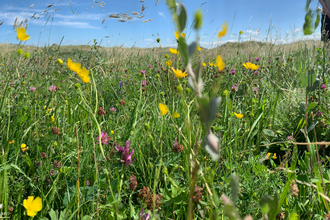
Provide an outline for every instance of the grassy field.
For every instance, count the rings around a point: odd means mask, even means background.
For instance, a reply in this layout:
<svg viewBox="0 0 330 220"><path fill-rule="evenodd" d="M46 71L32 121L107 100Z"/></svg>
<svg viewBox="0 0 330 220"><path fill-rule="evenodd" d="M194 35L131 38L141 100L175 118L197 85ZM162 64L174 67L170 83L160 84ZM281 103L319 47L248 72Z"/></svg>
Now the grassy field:
<svg viewBox="0 0 330 220"><path fill-rule="evenodd" d="M203 48L197 49L198 44L191 44L188 50L184 37L179 37L178 53L167 48L106 48L94 41L94 45L37 47L1 44L0 67L0 208L0 218L53 220L76 219L284 219L324 219L329 213L329 134L329 50L320 41L301 41L290 44L278 45L253 41L238 43L228 43L212 49Z"/></svg>

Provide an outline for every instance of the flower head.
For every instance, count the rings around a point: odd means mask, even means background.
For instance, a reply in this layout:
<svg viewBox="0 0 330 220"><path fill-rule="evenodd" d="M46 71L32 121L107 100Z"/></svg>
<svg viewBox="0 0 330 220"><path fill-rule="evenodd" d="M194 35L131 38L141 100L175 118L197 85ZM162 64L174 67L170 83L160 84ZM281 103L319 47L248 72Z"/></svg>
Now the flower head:
<svg viewBox="0 0 330 220"><path fill-rule="evenodd" d="M180 114L176 112L173 112L172 116L173 118L177 118L180 117Z"/></svg>
<svg viewBox="0 0 330 220"><path fill-rule="evenodd" d="M102 130L101 133L101 142L103 145L107 145L110 140L111 140L110 136L107 136L107 133L104 133ZM98 141L99 139L99 135L96 140Z"/></svg>
<svg viewBox="0 0 330 220"><path fill-rule="evenodd" d="M228 24L226 21L220 26L222 26L222 30L218 33L218 38L225 36L227 32Z"/></svg>
<svg viewBox="0 0 330 220"><path fill-rule="evenodd" d="M242 29L240 32L239 30L239 34L242 35L243 33Z"/></svg>
<svg viewBox="0 0 330 220"><path fill-rule="evenodd" d="M158 106L161 112L161 114L162 116L167 114L169 111L168 107L164 104L160 103L159 102L159 106Z"/></svg>
<svg viewBox="0 0 330 220"><path fill-rule="evenodd" d="M146 74L146 71L145 70L141 70L140 73L142 74Z"/></svg>
<svg viewBox="0 0 330 220"><path fill-rule="evenodd" d="M326 89L327 85L326 84L322 84L320 88L323 90Z"/></svg>
<svg viewBox="0 0 330 220"><path fill-rule="evenodd" d="M169 47L169 51L173 54L177 54L178 53L176 49L170 48Z"/></svg>
<svg viewBox="0 0 330 220"><path fill-rule="evenodd" d="M30 58L30 53L26 52L24 55L25 58Z"/></svg>
<svg viewBox="0 0 330 220"><path fill-rule="evenodd" d="M113 108L110 108L111 113L112 112L116 112L116 108L115 107L111 107Z"/></svg>
<svg viewBox="0 0 330 220"><path fill-rule="evenodd" d="M240 119L241 118L243 117L243 114L241 114L234 112L235 116Z"/></svg>
<svg viewBox="0 0 330 220"><path fill-rule="evenodd" d="M28 199L24 199L23 201L23 205L24 207L27 211L27 215L31 217L34 217L37 213L38 212L42 209L42 201L40 197L36 197L34 200L34 196L29 196Z"/></svg>
<svg viewBox="0 0 330 220"><path fill-rule="evenodd" d="M258 57L257 56L255 60L258 61L261 59Z"/></svg>
<svg viewBox="0 0 330 220"><path fill-rule="evenodd" d="M56 86L52 85L51 85L48 90L52 92L52 91L56 92Z"/></svg>
<svg viewBox="0 0 330 220"><path fill-rule="evenodd" d="M18 55L19 55L23 54L23 50L20 48L16 51Z"/></svg>
<svg viewBox="0 0 330 220"><path fill-rule="evenodd" d="M169 68L172 64L172 61L171 60L167 60L169 61L166 61L166 64Z"/></svg>
<svg viewBox="0 0 330 220"><path fill-rule="evenodd" d="M144 211L144 208L141 209L143 210L139 213L140 217L140 220L148 220L150 217L150 213Z"/></svg>
<svg viewBox="0 0 330 220"><path fill-rule="evenodd" d="M129 152L130 150L129 142L127 139L125 146L121 146L118 144L116 148L115 146L115 150L117 150L121 155L122 156L120 161L127 167L132 163L134 162L135 158L132 159L132 156L134 152L134 150L133 148L131 152Z"/></svg>
<svg viewBox="0 0 330 220"><path fill-rule="evenodd" d="M234 83L236 84L230 89L233 91L238 91L238 83Z"/></svg>
<svg viewBox="0 0 330 220"><path fill-rule="evenodd" d="M61 65L63 64L63 61L60 59L58 59L57 62L60 66Z"/></svg>
<svg viewBox="0 0 330 220"><path fill-rule="evenodd" d="M204 68L206 65L206 63L204 61L202 65L203 65Z"/></svg>
<svg viewBox="0 0 330 220"><path fill-rule="evenodd" d="M36 90L36 87L30 87L30 91L33 92Z"/></svg>
<svg viewBox="0 0 330 220"><path fill-rule="evenodd" d="M213 62L208 62L209 66L213 66Z"/></svg>
<svg viewBox="0 0 330 220"><path fill-rule="evenodd" d="M258 93L259 88L258 87L254 87L253 92L255 92L257 95Z"/></svg>
<svg viewBox="0 0 330 220"><path fill-rule="evenodd" d="M277 159L276 153L274 153L273 158L273 159Z"/></svg>
<svg viewBox="0 0 330 220"><path fill-rule="evenodd" d="M173 71L177 78L182 78L188 75L189 74L185 74L187 73L180 71L182 70L177 69L176 71L172 66L172 71Z"/></svg>
<svg viewBox="0 0 330 220"><path fill-rule="evenodd" d="M145 86L146 85L146 81L144 79L142 82L142 86Z"/></svg>
<svg viewBox="0 0 330 220"><path fill-rule="evenodd" d="M257 70L259 67L259 65L257 65L250 63L243 63L243 66L247 69Z"/></svg>
<svg viewBox="0 0 330 220"><path fill-rule="evenodd" d="M231 74L233 75L237 74L236 73L235 69L231 69Z"/></svg>
<svg viewBox="0 0 330 220"><path fill-rule="evenodd" d="M225 68L225 64L222 59L220 55L218 55L216 59L216 63L219 71L223 70Z"/></svg>
<svg viewBox="0 0 330 220"><path fill-rule="evenodd" d="M199 46L197 46L197 50L200 51L201 51L201 47Z"/></svg>
<svg viewBox="0 0 330 220"><path fill-rule="evenodd" d="M81 67L81 64L79 63L73 63L71 59L69 58L67 62L67 65L70 70L76 72L78 72Z"/></svg>
<svg viewBox="0 0 330 220"><path fill-rule="evenodd" d="M29 35L26 34L26 29L25 29L22 27L17 27L16 31L17 33L17 38L21 41L25 41L29 39L30 39Z"/></svg>

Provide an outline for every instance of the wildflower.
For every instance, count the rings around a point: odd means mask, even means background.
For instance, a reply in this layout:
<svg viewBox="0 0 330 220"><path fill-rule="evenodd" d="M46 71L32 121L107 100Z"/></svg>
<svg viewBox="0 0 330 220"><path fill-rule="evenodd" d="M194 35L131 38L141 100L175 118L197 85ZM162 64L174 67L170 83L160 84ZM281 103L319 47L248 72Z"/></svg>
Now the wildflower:
<svg viewBox="0 0 330 220"><path fill-rule="evenodd" d="M133 176L130 176L129 181L130 179L130 183L129 186L132 192L133 191L134 191L137 185L137 179L135 175L131 175Z"/></svg>
<svg viewBox="0 0 330 220"><path fill-rule="evenodd" d="M23 54L23 50L21 48L16 51L18 55L19 55Z"/></svg>
<svg viewBox="0 0 330 220"><path fill-rule="evenodd" d="M167 54L165 54L165 59L168 59L169 57L169 55Z"/></svg>
<svg viewBox="0 0 330 220"><path fill-rule="evenodd" d="M257 70L259 67L259 65L257 65L250 63L243 63L243 66L247 69Z"/></svg>
<svg viewBox="0 0 330 220"><path fill-rule="evenodd" d="M180 117L180 114L176 112L173 112L172 116L173 118L177 118Z"/></svg>
<svg viewBox="0 0 330 220"><path fill-rule="evenodd" d="M293 141L294 140L293 133L293 131L290 136L287 137L287 140Z"/></svg>
<svg viewBox="0 0 330 220"><path fill-rule="evenodd" d="M206 63L204 61L202 65L203 65L204 68L206 65Z"/></svg>
<svg viewBox="0 0 330 220"><path fill-rule="evenodd" d="M56 148L58 145L58 144L55 140L54 145Z"/></svg>
<svg viewBox="0 0 330 220"><path fill-rule="evenodd" d="M169 61L166 61L166 64L169 68L172 64L172 61L171 60L167 60Z"/></svg>
<svg viewBox="0 0 330 220"><path fill-rule="evenodd" d="M46 111L46 113L47 115L50 110L49 107Z"/></svg>
<svg viewBox="0 0 330 220"><path fill-rule="evenodd" d="M268 159L271 154L272 153L267 153L266 159Z"/></svg>
<svg viewBox="0 0 330 220"><path fill-rule="evenodd" d="M26 52L24 55L25 58L30 58L30 53Z"/></svg>
<svg viewBox="0 0 330 220"><path fill-rule="evenodd" d="M22 152L26 152L24 151L28 150L28 147L26 147L26 144L21 144L21 148Z"/></svg>
<svg viewBox="0 0 330 220"><path fill-rule="evenodd" d="M258 93L259 88L258 87L254 87L253 92L255 92L257 95Z"/></svg>
<svg viewBox="0 0 330 220"><path fill-rule="evenodd" d="M184 38L186 38L186 34L185 33L181 33L181 36Z"/></svg>
<svg viewBox="0 0 330 220"><path fill-rule="evenodd" d="M24 199L23 201L23 205L24 207L27 211L27 215L31 217L34 217L37 213L37 212L41 211L42 207L42 201L40 197L36 197L34 200L34 196L29 196L28 199Z"/></svg>
<svg viewBox="0 0 330 220"><path fill-rule="evenodd" d="M142 86L145 86L146 85L146 81L144 79L142 82Z"/></svg>
<svg viewBox="0 0 330 220"><path fill-rule="evenodd" d="M116 108L115 107L111 107L113 108L110 108L111 113L112 112L116 112Z"/></svg>
<svg viewBox="0 0 330 220"><path fill-rule="evenodd" d="M258 75L260 73L256 70L254 73L254 75Z"/></svg>
<svg viewBox="0 0 330 220"><path fill-rule="evenodd" d="M299 193L299 190L297 185L293 179L290 185L290 192L292 193L293 197L298 197ZM327 217L326 219L328 219Z"/></svg>
<svg viewBox="0 0 330 220"><path fill-rule="evenodd" d="M52 169L49 171L49 175L51 176L54 176L55 175L55 171L56 170Z"/></svg>
<svg viewBox="0 0 330 220"><path fill-rule="evenodd" d="M52 92L52 91L56 92L56 86L52 85L51 85L48 90Z"/></svg>
<svg viewBox="0 0 330 220"><path fill-rule="evenodd" d="M231 69L231 74L233 75L237 74L236 73L235 69Z"/></svg>
<svg viewBox="0 0 330 220"><path fill-rule="evenodd" d="M208 62L209 66L213 66L213 62L209 62L209 64Z"/></svg>
<svg viewBox="0 0 330 220"><path fill-rule="evenodd" d="M60 59L58 59L57 62L60 66L61 65L63 64L63 61Z"/></svg>
<svg viewBox="0 0 330 220"><path fill-rule="evenodd" d="M45 110L47 106L44 106L43 109Z"/></svg>
<svg viewBox="0 0 330 220"><path fill-rule="evenodd" d="M22 149L26 147L26 144L21 144L21 149Z"/></svg>
<svg viewBox="0 0 330 220"><path fill-rule="evenodd" d="M30 87L30 91L33 92L36 90L36 87Z"/></svg>
<svg viewBox="0 0 330 220"><path fill-rule="evenodd" d="M59 161L54 160L53 164L53 168L55 169L59 169L57 168L61 167L61 162Z"/></svg>
<svg viewBox="0 0 330 220"><path fill-rule="evenodd" d="M41 157L42 159L47 158L47 154L45 152L41 152Z"/></svg>
<svg viewBox="0 0 330 220"><path fill-rule="evenodd" d="M149 210L153 208L154 200L153 200L155 197L155 209L158 209L160 207L161 203L161 194L155 194L155 196L151 195L150 197L149 195L149 201L148 199L147 207Z"/></svg>
<svg viewBox="0 0 330 220"><path fill-rule="evenodd" d="M161 114L162 116L167 114L169 110L167 106L164 104L159 103L159 108L161 112Z"/></svg>
<svg viewBox="0 0 330 220"><path fill-rule="evenodd" d="M199 46L197 46L197 50L200 51L201 51L201 47Z"/></svg>
<svg viewBox="0 0 330 220"><path fill-rule="evenodd" d="M320 88L323 90L326 89L327 85L326 84L322 84Z"/></svg>
<svg viewBox="0 0 330 220"><path fill-rule="evenodd" d="M148 220L150 217L150 213L144 211L144 208L142 208L142 210L139 214L140 216L139 220Z"/></svg>
<svg viewBox="0 0 330 220"><path fill-rule="evenodd" d="M111 134L114 134L114 132L115 131L111 130Z"/></svg>
<svg viewBox="0 0 330 220"><path fill-rule="evenodd" d="M13 140L8 143L10 144L14 144L15 142L15 140Z"/></svg>
<svg viewBox="0 0 330 220"><path fill-rule="evenodd" d="M176 31L174 33L176 39L179 39L179 33L180 32Z"/></svg>
<svg viewBox="0 0 330 220"><path fill-rule="evenodd" d="M239 33L241 36L243 33L242 29Z"/></svg>
<svg viewBox="0 0 330 220"><path fill-rule="evenodd" d="M51 121L54 122L55 120L54 116L51 116Z"/></svg>
<svg viewBox="0 0 330 220"><path fill-rule="evenodd" d="M59 129L57 127L53 127L52 129L52 133L58 135L59 133Z"/></svg>
<svg viewBox="0 0 330 220"><path fill-rule="evenodd" d="M172 71L173 71L177 78L182 78L188 75L189 74L185 74L187 73L180 71L182 70L177 69L176 71L172 66Z"/></svg>
<svg viewBox="0 0 330 220"><path fill-rule="evenodd" d="M160 40L162 39L158 38L156 39L157 43L160 43L162 41Z"/></svg>
<svg viewBox="0 0 330 220"><path fill-rule="evenodd" d="M149 187L142 186L144 187L141 189L140 189L138 197L142 200L146 200L149 199L150 195L151 195Z"/></svg>
<svg viewBox="0 0 330 220"><path fill-rule="evenodd" d="M223 70L225 68L225 64L222 59L220 55L218 55L216 59L216 63L219 71Z"/></svg>
<svg viewBox="0 0 330 220"><path fill-rule="evenodd" d="M107 133L104 133L102 130L101 133L101 142L103 145L107 145L110 140L111 140L110 136L107 136ZM99 135L96 140L98 141L99 139Z"/></svg>
<svg viewBox="0 0 330 220"><path fill-rule="evenodd" d="M238 91L238 84L236 82L235 85L230 89L233 91Z"/></svg>
<svg viewBox="0 0 330 220"><path fill-rule="evenodd" d="M318 116L322 116L322 113L319 109L318 112L315 114Z"/></svg>
<svg viewBox="0 0 330 220"><path fill-rule="evenodd" d="M152 65L147 66L150 68L152 68Z"/></svg>
<svg viewBox="0 0 330 220"><path fill-rule="evenodd" d="M277 159L276 153L274 153L273 158L273 159Z"/></svg>
<svg viewBox="0 0 330 220"><path fill-rule="evenodd" d="M67 62L67 65L70 70L76 72L78 72L81 67L81 64L79 63L73 63L71 59L69 58Z"/></svg>
<svg viewBox="0 0 330 220"><path fill-rule="evenodd" d="M199 203L200 202L202 198L202 194L203 190L201 187L196 186L194 190L193 199L193 200L195 203Z"/></svg>
<svg viewBox="0 0 330 220"><path fill-rule="evenodd" d="M216 69L218 67L217 63L215 63L214 66Z"/></svg>
<svg viewBox="0 0 330 220"><path fill-rule="evenodd" d="M89 71L84 67L83 68L78 70L77 74L81 77L82 81L86 83L90 83L90 77L87 75L89 75Z"/></svg>
<svg viewBox="0 0 330 220"><path fill-rule="evenodd" d="M100 115L101 116L106 114L106 112L103 107L100 106L98 109L98 115Z"/></svg>
<svg viewBox="0 0 330 220"><path fill-rule="evenodd" d="M173 147L172 148L173 152L178 153L183 151L183 146L181 145L177 142L177 138L175 136L175 141L173 141Z"/></svg>
<svg viewBox="0 0 330 220"><path fill-rule="evenodd" d="M218 38L225 36L227 32L227 29L228 25L226 21L225 22L225 23L221 25L222 27L222 32L221 30L218 34Z"/></svg>
<svg viewBox="0 0 330 220"><path fill-rule="evenodd" d="M177 54L178 53L176 49L170 48L169 47L169 51L173 54Z"/></svg>
<svg viewBox="0 0 330 220"><path fill-rule="evenodd" d="M134 162L135 158L132 159L132 156L134 152L134 150L133 148L131 152L129 152L130 150L129 142L127 139L125 146L120 146L119 143L117 147L114 148L122 155L120 156L122 156L120 161L127 167L133 162Z"/></svg>
<svg viewBox="0 0 330 220"><path fill-rule="evenodd" d="M260 59L261 58L257 57L254 59L258 62Z"/></svg>
<svg viewBox="0 0 330 220"><path fill-rule="evenodd" d="M26 34L26 29L25 29L22 27L17 27L16 31L17 33L17 38L21 41L25 41L29 39L30 39L29 35Z"/></svg>
<svg viewBox="0 0 330 220"><path fill-rule="evenodd" d="M140 73L142 74L146 74L146 71L145 70L141 70Z"/></svg>
<svg viewBox="0 0 330 220"><path fill-rule="evenodd" d="M243 117L243 114L241 114L234 112L235 116L240 119L241 118Z"/></svg>

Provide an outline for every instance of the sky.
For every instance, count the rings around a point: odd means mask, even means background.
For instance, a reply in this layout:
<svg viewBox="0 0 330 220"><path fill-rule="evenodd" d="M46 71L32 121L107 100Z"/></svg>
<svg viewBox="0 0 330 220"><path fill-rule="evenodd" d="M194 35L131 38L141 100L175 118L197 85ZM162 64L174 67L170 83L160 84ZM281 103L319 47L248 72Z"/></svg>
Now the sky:
<svg viewBox="0 0 330 220"><path fill-rule="evenodd" d="M0 28L0 43L19 44L14 27L15 18L19 24L27 19L27 33L31 38L23 43L27 45L35 45L41 47L54 44L71 45L92 45L95 38L101 46L110 47L114 46L133 47L158 47L157 38L161 39L162 46L175 47L176 43L174 34L175 28L171 15L165 0L150 0L106 0L102 1L92 0L14 0L8 1L0 0L0 23L4 21ZM203 13L203 26L199 32L199 44L205 48L211 48L227 42L248 41L246 40L268 41L278 44L289 43L293 41L307 39L320 40L320 26L316 29L313 35L304 36L302 30L305 13L306 0L273 0L269 1L261 0L176 0L182 2L187 9L188 21L185 31L188 43L196 40L197 36L191 25L193 21L194 14L199 8ZM217 34L226 20L228 24L228 34L219 40ZM112 18L108 16L125 12L130 19L124 18ZM314 0L310 6L313 10L319 5L318 1ZM142 6L145 8L142 14ZM240 31L244 32L239 36Z"/></svg>

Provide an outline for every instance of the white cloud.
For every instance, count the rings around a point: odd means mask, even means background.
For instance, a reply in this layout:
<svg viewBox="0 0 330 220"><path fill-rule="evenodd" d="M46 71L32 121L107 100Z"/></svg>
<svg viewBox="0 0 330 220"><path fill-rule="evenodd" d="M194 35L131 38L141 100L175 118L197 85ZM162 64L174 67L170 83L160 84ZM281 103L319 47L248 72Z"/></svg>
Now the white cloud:
<svg viewBox="0 0 330 220"><path fill-rule="evenodd" d="M302 31L302 28L301 27L296 29L295 28L294 33L296 33Z"/></svg>
<svg viewBox="0 0 330 220"><path fill-rule="evenodd" d="M164 12L158 12L158 14L162 17L166 18L166 15L165 17Z"/></svg>

